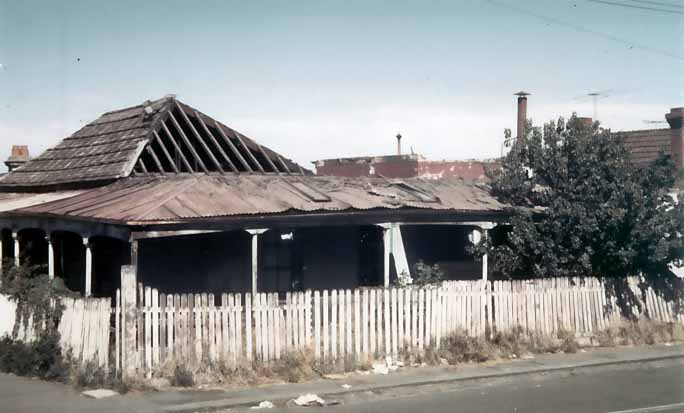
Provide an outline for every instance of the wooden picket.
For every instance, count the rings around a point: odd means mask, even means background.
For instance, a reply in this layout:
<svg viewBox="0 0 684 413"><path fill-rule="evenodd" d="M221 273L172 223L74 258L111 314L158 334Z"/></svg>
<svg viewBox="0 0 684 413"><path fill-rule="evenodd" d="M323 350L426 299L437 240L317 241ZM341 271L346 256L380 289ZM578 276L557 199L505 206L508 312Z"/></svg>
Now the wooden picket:
<svg viewBox="0 0 684 413"><path fill-rule="evenodd" d="M128 358L136 361L139 369L150 372L171 360L222 362L232 367L242 359L271 362L292 351L311 351L316 360L333 363L350 358L365 361L388 355L396 356L404 349L420 350L432 346L438 347L444 338L455 332L477 336L520 328L527 334L553 335L562 330L570 330L579 336L592 334L609 326L624 316L617 310L615 297L607 295L604 283L596 278L552 278L537 280L448 281L439 286L395 288L370 288L291 292L280 296L276 293L242 294L197 294L167 295L140 284L136 321L136 351ZM77 322L70 316L59 326L65 337L79 336L70 346L77 354L88 357L96 355L104 363L109 352L94 353L97 349L106 348L108 341L102 338L109 328L97 323L108 310L109 303L73 299L68 310L80 314ZM649 288L643 295L642 311L633 314L667 322L684 322L682 315L675 312L675 307ZM122 349L121 296L117 291L113 313L115 320L115 368L121 368L123 356ZM638 279L630 279L631 288L638 288ZM83 329L82 324L95 326Z"/></svg>

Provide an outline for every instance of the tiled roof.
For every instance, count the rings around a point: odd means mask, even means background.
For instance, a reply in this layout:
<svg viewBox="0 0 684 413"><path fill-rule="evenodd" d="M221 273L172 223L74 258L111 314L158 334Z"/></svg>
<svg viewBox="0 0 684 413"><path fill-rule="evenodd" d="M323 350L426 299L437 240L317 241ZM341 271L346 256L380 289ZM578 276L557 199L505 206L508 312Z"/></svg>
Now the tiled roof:
<svg viewBox="0 0 684 413"><path fill-rule="evenodd" d="M196 219L282 214L295 212L304 213L358 211L384 209L388 210L413 209L460 213L500 213L508 210L508 206L495 200L484 187L457 180L432 181L415 178L399 180L390 180L379 178L349 178L316 176L230 175L197 175L181 177L128 178L104 187L90 190L69 198L11 211L15 214L38 216L58 216L135 225L176 222L190 222Z"/></svg>

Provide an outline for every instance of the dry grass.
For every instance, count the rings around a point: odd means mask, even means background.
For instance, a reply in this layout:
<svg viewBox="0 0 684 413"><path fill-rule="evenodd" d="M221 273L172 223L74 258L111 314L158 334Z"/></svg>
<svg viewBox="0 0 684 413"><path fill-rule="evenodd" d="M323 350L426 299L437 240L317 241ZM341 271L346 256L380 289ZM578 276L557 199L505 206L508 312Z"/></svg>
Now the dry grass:
<svg viewBox="0 0 684 413"><path fill-rule="evenodd" d="M623 320L595 334L594 337L600 346L608 347L619 345L650 345L669 342L684 341L684 326L677 323L669 323L654 321L643 318L636 321Z"/></svg>

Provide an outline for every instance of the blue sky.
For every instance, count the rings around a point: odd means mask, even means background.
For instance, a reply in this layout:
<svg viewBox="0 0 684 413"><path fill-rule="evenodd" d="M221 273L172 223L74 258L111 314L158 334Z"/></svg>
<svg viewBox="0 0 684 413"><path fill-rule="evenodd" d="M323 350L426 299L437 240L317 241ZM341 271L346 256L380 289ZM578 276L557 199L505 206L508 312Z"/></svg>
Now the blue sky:
<svg viewBox="0 0 684 413"><path fill-rule="evenodd" d="M395 133L401 130L405 146L434 159L490 158L499 155L504 128L515 126L515 92L521 89L531 92L528 115L538 122L577 111L581 115L592 116L592 102L584 96L591 90L608 91L598 102L598 118L615 130L650 128L643 120L662 120L670 107L684 106L684 15L615 6L583 0L519 0L422 2L414 1L115 1L0 1L0 158L6 158L11 144L28 144L35 155L106 111L175 93L185 102L303 164L320 158L392 153Z"/></svg>

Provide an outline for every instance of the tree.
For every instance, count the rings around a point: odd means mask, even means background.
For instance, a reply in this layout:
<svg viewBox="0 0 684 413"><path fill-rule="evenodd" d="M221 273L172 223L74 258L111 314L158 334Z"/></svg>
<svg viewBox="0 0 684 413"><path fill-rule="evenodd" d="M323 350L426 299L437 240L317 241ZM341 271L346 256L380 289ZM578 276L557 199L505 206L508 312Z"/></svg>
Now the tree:
<svg viewBox="0 0 684 413"><path fill-rule="evenodd" d="M670 156L662 155L647 167L639 168L633 164L620 136L600 127L599 123L588 124L574 115L566 122L562 119L544 125L543 130L528 123L526 140L515 144L498 169L489 171L493 195L515 207L508 231L494 232L479 252L487 252L492 258L494 270L508 277L594 276L613 277L641 274L656 278L670 275L668 264L683 257L684 202L669 196L676 181L676 170Z"/></svg>

